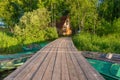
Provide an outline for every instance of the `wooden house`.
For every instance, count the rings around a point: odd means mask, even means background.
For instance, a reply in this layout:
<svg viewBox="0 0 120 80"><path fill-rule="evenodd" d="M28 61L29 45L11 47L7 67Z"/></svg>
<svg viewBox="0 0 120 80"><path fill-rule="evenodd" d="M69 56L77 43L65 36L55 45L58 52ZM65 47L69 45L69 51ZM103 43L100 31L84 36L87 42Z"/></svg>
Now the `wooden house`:
<svg viewBox="0 0 120 80"><path fill-rule="evenodd" d="M67 35L68 36L72 34L72 31L70 27L70 20L69 16L62 16L59 21L58 20L56 25L58 33L60 35Z"/></svg>

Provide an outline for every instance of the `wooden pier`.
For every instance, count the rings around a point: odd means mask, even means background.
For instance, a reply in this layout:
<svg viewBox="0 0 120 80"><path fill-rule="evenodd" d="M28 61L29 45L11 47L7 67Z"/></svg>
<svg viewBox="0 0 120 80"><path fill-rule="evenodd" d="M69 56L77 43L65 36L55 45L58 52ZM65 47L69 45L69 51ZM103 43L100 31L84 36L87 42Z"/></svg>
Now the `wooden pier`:
<svg viewBox="0 0 120 80"><path fill-rule="evenodd" d="M3 80L106 80L88 63L87 61L75 47L71 39L72 38L66 37L64 38L60 38L52 42L43 48L34 55L25 63L8 76Z"/></svg>

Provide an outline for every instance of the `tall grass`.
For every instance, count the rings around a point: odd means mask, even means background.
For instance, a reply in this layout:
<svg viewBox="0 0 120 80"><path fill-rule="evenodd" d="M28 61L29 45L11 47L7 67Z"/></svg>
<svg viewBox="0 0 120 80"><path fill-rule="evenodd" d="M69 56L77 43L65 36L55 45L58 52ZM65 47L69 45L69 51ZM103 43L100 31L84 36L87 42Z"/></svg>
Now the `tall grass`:
<svg viewBox="0 0 120 80"><path fill-rule="evenodd" d="M73 41L76 46L79 50L86 51L93 51L97 52L98 50L98 52L111 53L120 53L120 36L115 34L113 34L105 36L99 37L101 36L94 35L87 33L80 33L82 34L78 34L74 36L73 37Z"/></svg>
<svg viewBox="0 0 120 80"><path fill-rule="evenodd" d="M14 35L9 35L8 33L4 32L0 32L0 54L9 54L19 52L23 51L22 50L23 45L28 45L29 44L42 42L55 39L59 37L58 36L57 33L56 28L51 27L44 30L41 30L36 33L29 33L23 34L20 36L21 35L16 35L12 34Z"/></svg>
<svg viewBox="0 0 120 80"><path fill-rule="evenodd" d="M4 32L0 32L0 54L4 54L2 53L6 54L11 53L15 53L17 50L17 52L21 51L21 47L19 41L14 37L8 35Z"/></svg>
<svg viewBox="0 0 120 80"><path fill-rule="evenodd" d="M49 27L43 30L34 31L36 30L34 29L30 30L26 29L25 28L23 32L22 29L16 31L15 33L16 37L21 43L21 44L25 45L33 43L47 41L48 40L52 40L58 38L58 35L56 29L57 28ZM19 32L20 31L22 32Z"/></svg>

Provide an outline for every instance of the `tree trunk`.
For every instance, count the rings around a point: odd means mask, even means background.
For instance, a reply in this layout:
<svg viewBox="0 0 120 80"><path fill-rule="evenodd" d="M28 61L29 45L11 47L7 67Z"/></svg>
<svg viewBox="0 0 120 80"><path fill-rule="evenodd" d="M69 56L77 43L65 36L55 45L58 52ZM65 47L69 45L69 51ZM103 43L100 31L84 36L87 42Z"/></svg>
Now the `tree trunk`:
<svg viewBox="0 0 120 80"><path fill-rule="evenodd" d="M83 14L83 16L81 22L80 21L81 25L81 30L83 30L85 26L84 25L86 15L84 11Z"/></svg>
<svg viewBox="0 0 120 80"><path fill-rule="evenodd" d="M12 34L14 31L12 27L8 26L9 29Z"/></svg>

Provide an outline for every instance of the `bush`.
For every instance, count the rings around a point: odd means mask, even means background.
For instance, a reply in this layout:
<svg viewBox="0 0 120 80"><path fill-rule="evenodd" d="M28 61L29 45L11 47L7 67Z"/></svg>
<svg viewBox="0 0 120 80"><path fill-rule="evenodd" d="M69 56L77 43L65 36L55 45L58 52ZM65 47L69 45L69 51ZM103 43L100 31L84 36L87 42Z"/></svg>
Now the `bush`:
<svg viewBox="0 0 120 80"><path fill-rule="evenodd" d="M4 53L8 54L9 53L13 53L18 52L22 50L22 46L25 45L33 43L36 43L48 40L52 40L58 37L58 35L56 29L57 28L51 27L48 26L50 18L49 16L49 12L44 8L40 8L40 9L35 10L32 12L28 12L24 14L21 18L19 23L16 25L15 26L14 30L14 34L10 36L9 37L6 33L0 32L0 53Z"/></svg>
<svg viewBox="0 0 120 80"><path fill-rule="evenodd" d="M120 30L120 18L116 19L113 21L113 29L114 33L120 34L119 32Z"/></svg>
<svg viewBox="0 0 120 80"><path fill-rule="evenodd" d="M0 53L3 54L13 53L21 51L22 48L21 47L20 43L15 37L9 36L5 33L4 32L0 32Z"/></svg>
<svg viewBox="0 0 120 80"><path fill-rule="evenodd" d="M35 10L32 12L25 13L24 16L21 17L19 24L15 26L14 32L18 40L22 42L21 43L24 45L29 44L36 42L40 42L43 41L57 38L58 36L55 28L51 27L48 26L49 22L50 24L50 18L49 13L45 8L41 8L36 10Z"/></svg>
<svg viewBox="0 0 120 80"><path fill-rule="evenodd" d="M51 28L53 27L50 27L45 30L46 32L46 39L50 40L53 39L58 38L58 36L57 31L55 27Z"/></svg>
<svg viewBox="0 0 120 80"><path fill-rule="evenodd" d="M83 33L73 36L73 41L76 46L79 50L88 51L95 51L109 53L109 52L114 53L120 53L120 40L119 42L120 37L118 35L114 34L106 36L102 36L102 37L96 35L92 35L88 33Z"/></svg>
<svg viewBox="0 0 120 80"><path fill-rule="evenodd" d="M99 24L98 26L97 24L97 30L96 31L97 35L104 36L102 35L107 35L113 33L113 28L110 22L106 21L105 19L101 19L100 23Z"/></svg>

